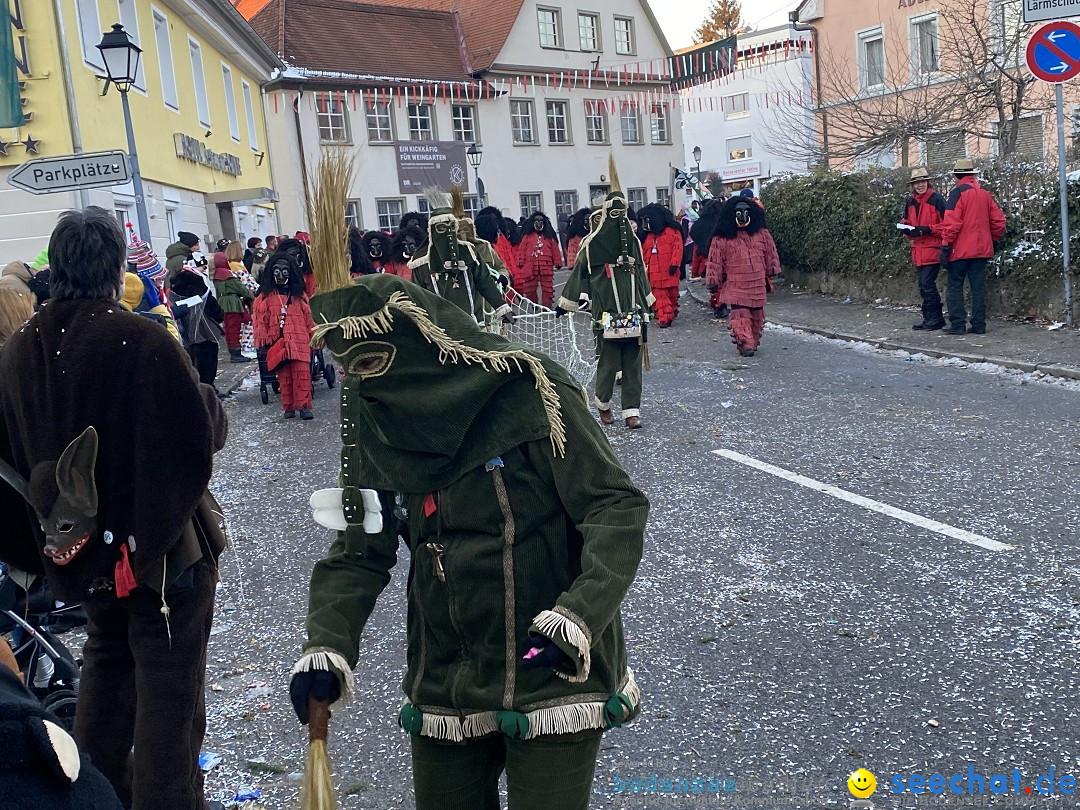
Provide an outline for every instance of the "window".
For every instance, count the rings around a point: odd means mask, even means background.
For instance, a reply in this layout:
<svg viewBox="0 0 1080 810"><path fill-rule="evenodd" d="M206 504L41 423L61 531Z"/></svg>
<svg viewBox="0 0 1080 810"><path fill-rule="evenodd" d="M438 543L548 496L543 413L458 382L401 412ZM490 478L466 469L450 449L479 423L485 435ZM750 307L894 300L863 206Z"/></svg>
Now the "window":
<svg viewBox="0 0 1080 810"><path fill-rule="evenodd" d="M480 209L479 200L476 195L465 195L463 199L464 210L466 214L470 219L474 219Z"/></svg>
<svg viewBox="0 0 1080 810"><path fill-rule="evenodd" d="M578 19L580 51L596 51L600 50L600 31L599 16L591 13L578 13Z"/></svg>
<svg viewBox="0 0 1080 810"><path fill-rule="evenodd" d="M562 48L561 25L561 12L557 9L538 7L537 12L540 43L543 48Z"/></svg>
<svg viewBox="0 0 1080 810"><path fill-rule="evenodd" d="M608 144L607 111L606 105L604 101L585 100L585 106L587 141L591 144Z"/></svg>
<svg viewBox="0 0 1080 810"><path fill-rule="evenodd" d="M860 88L865 89L883 87L885 83L885 55L882 31L880 27L869 31L858 34L858 53Z"/></svg>
<svg viewBox="0 0 1080 810"><path fill-rule="evenodd" d="M993 29L994 49L1009 56L1013 62L1019 61L1026 38L1028 27L1022 20L1022 6L1020 0L992 0L990 5L993 23Z"/></svg>
<svg viewBox="0 0 1080 810"><path fill-rule="evenodd" d="M349 200L346 205L345 216L345 225L350 228L354 227L362 230L361 208L359 200Z"/></svg>
<svg viewBox="0 0 1080 810"><path fill-rule="evenodd" d="M723 105L725 112L725 119L730 120L744 118L750 116L749 107L749 92L725 96L723 101Z"/></svg>
<svg viewBox="0 0 1080 810"><path fill-rule="evenodd" d="M752 158L752 140L750 135L726 139L726 145L728 156L728 161L733 162Z"/></svg>
<svg viewBox="0 0 1080 810"><path fill-rule="evenodd" d="M453 105L452 112L454 135L455 140L471 143L475 143L479 141L476 119L477 113L476 107L472 105Z"/></svg>
<svg viewBox="0 0 1080 810"><path fill-rule="evenodd" d="M536 144L535 132L532 101L511 101L510 104L513 139L514 144Z"/></svg>
<svg viewBox="0 0 1080 810"><path fill-rule="evenodd" d="M570 144L568 117L568 102L562 101L546 101L548 137L550 144Z"/></svg>
<svg viewBox="0 0 1080 810"><path fill-rule="evenodd" d="M627 190L627 203L636 211L648 204L648 200L647 189L643 188L632 188Z"/></svg>
<svg viewBox="0 0 1080 810"><path fill-rule="evenodd" d="M555 211L556 215L565 214L572 216L579 209L578 200L578 193L575 189L568 191L555 191Z"/></svg>
<svg viewBox="0 0 1080 810"><path fill-rule="evenodd" d="M641 144L640 118L639 113L635 105L624 103L622 109L620 118L621 122L622 138L624 144Z"/></svg>
<svg viewBox="0 0 1080 810"><path fill-rule="evenodd" d="M417 196L417 206L416 210L420 213L426 215L430 215L431 209L430 205L424 196Z"/></svg>
<svg viewBox="0 0 1080 810"><path fill-rule="evenodd" d="M365 108L368 134L369 143L389 143L393 141L393 118L389 102L376 102L367 104Z"/></svg>
<svg viewBox="0 0 1080 810"><path fill-rule="evenodd" d="M522 216L527 218L537 211L541 211L543 206L541 193L521 193L519 196Z"/></svg>
<svg viewBox="0 0 1080 810"><path fill-rule="evenodd" d="M912 18L910 24L913 73L920 75L934 74L939 69L938 52L938 36L936 15Z"/></svg>
<svg viewBox="0 0 1080 810"><path fill-rule="evenodd" d="M634 30L634 22L632 18L618 17L614 17L615 33L616 52L621 55L632 55L635 53Z"/></svg>
<svg viewBox="0 0 1080 810"><path fill-rule="evenodd" d="M167 18L155 9L153 13L154 28L163 101L166 106L175 111L179 109L169 25ZM176 232L170 230L170 236Z"/></svg>
<svg viewBox="0 0 1080 810"><path fill-rule="evenodd" d="M1045 157L1046 136L1043 123L1043 116L1038 114L1022 117L1019 121L1016 136L1016 142L1013 148L1012 155L1025 160L1035 162L1042 161ZM996 137L999 130L998 122L991 122L991 128ZM998 155L1002 154L1000 147L1000 140L995 144ZM1011 118L1006 126L1011 126Z"/></svg>
<svg viewBox="0 0 1080 810"><path fill-rule="evenodd" d="M79 32L85 62L103 72L105 68L100 52L96 46L100 43L103 31L100 21L97 0L76 0L76 4Z"/></svg>
<svg viewBox="0 0 1080 810"><path fill-rule="evenodd" d="M855 157L855 165L856 169L885 168L894 169L896 165L896 149L887 147L864 152Z"/></svg>
<svg viewBox="0 0 1080 810"><path fill-rule="evenodd" d="M177 208L173 207L166 207L166 219L167 231L170 236L177 234L179 229L178 229L176 217Z"/></svg>
<svg viewBox="0 0 1080 810"><path fill-rule="evenodd" d="M407 108L410 136L411 140L428 141L435 140L433 110L431 104L409 104Z"/></svg>
<svg viewBox="0 0 1080 810"><path fill-rule="evenodd" d="M657 144L671 143L671 135L669 121L669 113L668 104L658 103L653 105L651 116L651 129L652 143Z"/></svg>
<svg viewBox="0 0 1080 810"><path fill-rule="evenodd" d="M231 69L222 63L222 72L230 133L231 138L238 143L240 142L240 136L234 88Z"/></svg>
<svg viewBox="0 0 1080 810"><path fill-rule="evenodd" d="M657 203L666 207L670 207L670 190L666 187L656 187L656 195Z"/></svg>
<svg viewBox="0 0 1080 810"><path fill-rule="evenodd" d="M929 168L947 168L951 169L955 161L966 156L966 134L961 132L927 137L924 143L924 161Z"/></svg>
<svg viewBox="0 0 1080 810"><path fill-rule="evenodd" d="M386 199L376 200L376 204L378 219L378 229L386 231L391 231L398 226L403 213L403 199Z"/></svg>
<svg viewBox="0 0 1080 810"><path fill-rule="evenodd" d="M317 92L315 96L316 114L321 142L332 143L346 143L350 141L347 112L342 95L331 92Z"/></svg>
<svg viewBox="0 0 1080 810"><path fill-rule="evenodd" d="M258 150L258 143L257 130L250 84L246 81L242 81L242 94L248 128L249 147L253 150Z"/></svg>
<svg viewBox="0 0 1080 810"><path fill-rule="evenodd" d="M118 0L118 6L120 22L133 41L137 46L142 47L136 5L136 0ZM140 59L134 84L136 88L145 92L147 90L144 69L144 61Z"/></svg>
<svg viewBox="0 0 1080 810"><path fill-rule="evenodd" d="M189 38L189 51L192 68L198 115L200 124L209 128L211 123L202 57L200 44L194 40Z"/></svg>

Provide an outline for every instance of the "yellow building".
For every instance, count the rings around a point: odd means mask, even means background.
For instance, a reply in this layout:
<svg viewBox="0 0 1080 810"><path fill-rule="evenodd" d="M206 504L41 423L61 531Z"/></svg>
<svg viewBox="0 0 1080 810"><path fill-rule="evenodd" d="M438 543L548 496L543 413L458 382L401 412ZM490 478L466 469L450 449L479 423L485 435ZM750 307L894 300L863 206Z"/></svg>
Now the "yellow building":
<svg viewBox="0 0 1080 810"><path fill-rule="evenodd" d="M114 23L120 22L143 51L139 76L129 98L153 245L160 255L180 230L195 232L211 245L219 238L263 237L281 230L272 203L277 198L269 161L263 87L283 65L227 0L0 0L10 11L26 124L18 129L0 129L0 265L14 259L31 260L44 246L60 211L93 203L114 211L119 220L137 225L133 185L36 195L12 187L6 181L10 172L29 159L85 152L128 150L120 95L114 89L102 96L104 67L97 44Z"/></svg>

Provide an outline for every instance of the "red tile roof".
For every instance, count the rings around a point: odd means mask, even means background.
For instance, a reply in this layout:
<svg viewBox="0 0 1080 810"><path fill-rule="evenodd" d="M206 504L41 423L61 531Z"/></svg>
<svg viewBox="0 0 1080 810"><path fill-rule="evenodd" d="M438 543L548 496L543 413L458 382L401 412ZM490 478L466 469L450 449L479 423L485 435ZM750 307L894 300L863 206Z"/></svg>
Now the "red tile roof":
<svg viewBox="0 0 1080 810"><path fill-rule="evenodd" d="M463 59L453 13L443 11L364 3L353 0L269 0L250 20L254 29L287 64L310 71L429 80L462 81L470 77Z"/></svg>
<svg viewBox="0 0 1080 810"><path fill-rule="evenodd" d="M374 46L371 63L378 62L377 72L420 78L449 78L413 71L416 66L431 66L432 58L445 66L446 56L459 52L456 30L450 17L449 30L454 37L453 47L446 41L446 32L440 32L435 42L427 40L425 36L441 26L424 12L456 13L464 40L467 63L463 67L477 73L489 69L503 47L522 8L524 0L373 0L361 3L356 0L339 0L346 5L363 6L406 21L404 31L398 37L398 29L380 28L380 32L392 35L393 59L385 59L388 48L368 29L343 22L347 9L333 12L333 16L305 13L305 9L318 0L233 0L234 4L267 43L291 64L296 64L283 49L281 39L291 41L297 36L295 30L280 32L280 7L284 6L289 30L301 27L297 14L303 15L308 30L305 45L314 42L323 50L338 52L327 61L343 63L351 60L359 49ZM404 53L418 47L416 43L422 43L423 53L415 56ZM439 54L434 45L448 53Z"/></svg>

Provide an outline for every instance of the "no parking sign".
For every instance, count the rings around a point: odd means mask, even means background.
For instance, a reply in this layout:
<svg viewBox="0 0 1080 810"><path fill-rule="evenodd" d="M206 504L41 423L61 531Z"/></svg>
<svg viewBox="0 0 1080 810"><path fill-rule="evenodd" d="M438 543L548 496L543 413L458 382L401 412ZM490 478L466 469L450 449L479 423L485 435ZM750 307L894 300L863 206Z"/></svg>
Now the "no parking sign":
<svg viewBox="0 0 1080 810"><path fill-rule="evenodd" d="M1026 51L1026 64L1036 78L1049 83L1062 83L1080 75L1080 25L1067 21L1057 21L1036 31L1029 40Z"/></svg>

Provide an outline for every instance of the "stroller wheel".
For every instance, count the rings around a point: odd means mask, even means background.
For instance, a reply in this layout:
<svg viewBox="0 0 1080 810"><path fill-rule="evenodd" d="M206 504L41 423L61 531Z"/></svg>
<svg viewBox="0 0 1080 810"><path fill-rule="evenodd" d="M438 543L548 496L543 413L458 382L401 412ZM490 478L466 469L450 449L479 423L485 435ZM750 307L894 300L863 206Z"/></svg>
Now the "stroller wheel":
<svg viewBox="0 0 1080 810"><path fill-rule="evenodd" d="M67 731L72 732L74 727L77 699L77 693L73 690L66 688L62 688L48 694L41 702L43 707L57 717Z"/></svg>
<svg viewBox="0 0 1080 810"><path fill-rule="evenodd" d="M269 394L266 388L262 387L260 390L260 397L263 405L269 404Z"/></svg>

